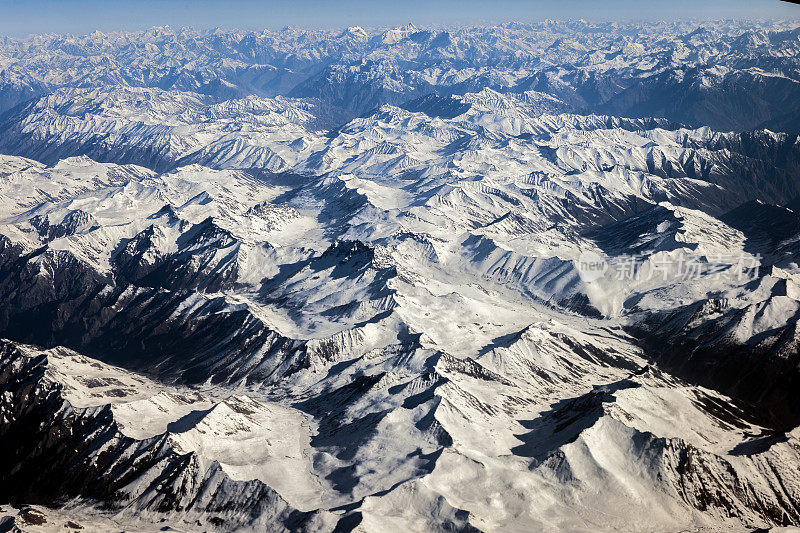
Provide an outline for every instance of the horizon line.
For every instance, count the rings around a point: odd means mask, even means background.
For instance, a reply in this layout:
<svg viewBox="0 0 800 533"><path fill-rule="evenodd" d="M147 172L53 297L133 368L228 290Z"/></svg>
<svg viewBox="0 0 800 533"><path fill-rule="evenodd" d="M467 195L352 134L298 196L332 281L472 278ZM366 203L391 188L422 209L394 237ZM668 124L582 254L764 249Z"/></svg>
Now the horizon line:
<svg viewBox="0 0 800 533"><path fill-rule="evenodd" d="M355 24L323 26L310 24L306 25L288 24L280 26L250 26L225 25L205 26L192 24L180 25L167 24L142 26L134 29L96 29L88 31L51 31L31 32L24 34L15 34L0 32L0 37L15 39L23 39L39 36L84 37L97 33L106 35L117 34L131 34L146 33L152 30L162 30L177 33L188 31L203 33L213 33L219 31L228 33L241 32L263 32L280 33L289 31L322 32L344 32L350 29L359 28L365 31L378 32L403 28L409 25L421 30L434 29L444 30L449 29L488 28L513 24L536 25L548 23L584 23L592 25L618 24L618 25L691 23L696 24L734 22L791 23L800 24L800 14L796 17L733 16L719 17L678 16L670 17L616 19L587 17L573 18L549 17L538 19L522 19L490 20L470 22L452 22L416 23L412 20L403 24Z"/></svg>

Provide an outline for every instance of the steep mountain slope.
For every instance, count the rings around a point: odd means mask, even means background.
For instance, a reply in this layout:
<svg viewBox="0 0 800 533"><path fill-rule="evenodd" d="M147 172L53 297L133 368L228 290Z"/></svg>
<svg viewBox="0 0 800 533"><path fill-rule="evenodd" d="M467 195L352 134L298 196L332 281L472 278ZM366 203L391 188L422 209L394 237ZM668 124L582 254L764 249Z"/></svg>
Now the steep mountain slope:
<svg viewBox="0 0 800 533"><path fill-rule="evenodd" d="M6 337L47 347L61 344L99 360L148 374L149 379L106 367L59 348L44 352L6 342L8 372L3 390L18 391L19 383L47 379L55 414L62 400L84 410L63 423L87 428L84 442L113 442L112 454L148 453L201 489L214 480L217 500L190 498L195 504L137 503L163 501L166 485L152 492L97 492L92 484L124 470L109 459L109 471L98 471L91 453L66 472L33 470L26 478L85 479L82 483L8 495L9 503L51 505L66 494L80 502L67 516L90 523L110 519L101 508L124 509L128 520L200 521L206 529L268 520L272 528L331 530L336 527L504 530L533 522L547 528L618 529L635 522L638 528L794 525L795 475L775 465L793 464L797 408L785 400L796 379L797 344L790 340L799 293L788 274L765 272L742 281L703 267L697 279L643 275L635 280L587 279L580 268L580 252L590 248L606 254L611 264L636 253L643 273L665 257L688 253L735 268L735 250L747 256L752 234L746 225L738 230L704 212L667 203L647 208L656 199L648 189L619 189L613 170L595 171L616 194L638 196L642 204L603 213L600 220L623 219L606 225L559 206L560 189L542 186L534 196L521 193L543 181L502 181L480 157L511 157L508 137L475 151L461 180L376 172L368 161L384 152L364 150L361 163L351 167L348 144L357 145L366 131L424 148L426 160L464 156L447 138L486 113L423 127L422 116L388 108L378 115L352 123L329 141L329 169L327 178L188 166L163 174L75 157L50 168L21 158L5 158L4 199L0 328ZM551 117L559 139L589 133L630 142L634 133L622 128L594 129L590 119ZM22 424L40 424L26 409L42 409L50 400L12 396L7 402ZM649 520L623 514L599 519L598 509L624 508L634 500L650 509ZM724 346L734 346L758 373L725 362ZM709 315L690 311L721 300L732 303ZM572 157L540 160L557 175ZM689 187L678 186L676 201L698 204ZM118 479L162 478L138 467ZM663 338L684 339L666 354L654 347ZM236 494L258 488L264 495L239 504ZM15 450L6 468L31 462ZM688 381L648 367L648 360L663 365ZM492 140L508 127L501 122L482 136ZM42 356L46 370L19 370ZM423 133L444 147L412 141ZM714 337L735 330L733 345ZM597 486L608 486L607 497L597 497ZM692 382L730 393L734 400ZM528 501L563 502L530 507ZM481 182L468 175L484 168Z"/></svg>
<svg viewBox="0 0 800 533"><path fill-rule="evenodd" d="M159 171L196 162L212 168L261 168L276 172L288 168L302 151L308 151L316 139L313 130L332 125L334 120L312 102L300 102L282 98L266 99L251 97L214 104L212 99L191 93L166 92L161 90L106 86L101 89L63 89L11 112L2 126L7 133L0 147L6 153L27 153L37 160L53 163L67 156L81 154L100 160L142 165Z"/></svg>

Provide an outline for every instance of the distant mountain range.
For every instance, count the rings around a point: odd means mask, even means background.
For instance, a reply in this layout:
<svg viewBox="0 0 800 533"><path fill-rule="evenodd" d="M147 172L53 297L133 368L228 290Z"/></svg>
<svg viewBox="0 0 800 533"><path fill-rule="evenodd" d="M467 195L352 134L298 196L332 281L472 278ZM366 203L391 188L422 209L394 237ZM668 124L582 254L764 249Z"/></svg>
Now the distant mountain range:
<svg viewBox="0 0 800 533"><path fill-rule="evenodd" d="M706 125L721 131L744 131L766 124L781 125L800 110L800 64L798 60L800 30L792 23L709 22L704 24L671 22L629 24L548 21L536 24L510 23L497 26L434 30L408 26L386 30L368 30L358 27L337 31L287 29L263 32L174 30L166 27L140 32L93 33L88 35L39 35L21 39L0 39L0 112L63 87L88 88L119 86L184 91L207 95L218 101L248 96L315 98L353 118L387 102L395 105L430 94L462 94L488 88L503 92L543 91L561 100L575 112L637 117L660 117L694 126Z"/></svg>

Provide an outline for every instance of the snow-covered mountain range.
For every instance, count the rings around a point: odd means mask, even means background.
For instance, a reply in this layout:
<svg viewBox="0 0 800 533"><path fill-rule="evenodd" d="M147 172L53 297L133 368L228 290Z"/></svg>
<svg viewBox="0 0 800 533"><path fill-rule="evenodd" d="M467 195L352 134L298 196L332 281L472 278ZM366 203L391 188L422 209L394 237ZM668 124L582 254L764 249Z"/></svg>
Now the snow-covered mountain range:
<svg viewBox="0 0 800 533"><path fill-rule="evenodd" d="M38 35L20 39L0 37L0 111L63 87L91 88L120 86L185 91L207 95L219 101L247 96L317 98L353 117L386 103L396 105L429 94L462 94L488 88L503 92L542 91L556 98L574 111L635 117L659 116L694 126L706 125L719 130L748 130L766 123L783 124L790 111L797 114L800 93L799 30L795 22L713 22L603 23L547 21L533 24L508 23L497 26L436 29L407 26L386 30L355 27L340 31L292 29L259 32L175 30L165 27L139 32L94 33L87 35Z"/></svg>
<svg viewBox="0 0 800 533"><path fill-rule="evenodd" d="M800 109L800 24L789 22L595 24L580 21L470 28L254 32L153 29L146 32L0 39L0 316L0 529L183 531L624 531L741 530L800 525L800 138L791 117Z"/></svg>

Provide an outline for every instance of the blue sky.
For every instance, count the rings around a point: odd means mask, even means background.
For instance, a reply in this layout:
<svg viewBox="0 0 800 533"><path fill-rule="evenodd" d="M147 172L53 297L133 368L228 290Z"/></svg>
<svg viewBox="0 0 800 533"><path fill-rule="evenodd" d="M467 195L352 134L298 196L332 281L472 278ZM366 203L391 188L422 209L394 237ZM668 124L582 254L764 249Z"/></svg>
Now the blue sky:
<svg viewBox="0 0 800 533"><path fill-rule="evenodd" d="M503 0L497 1L457 0L292 0L141 0L121 1L77 0L0 0L0 33L18 36L37 32L83 33L95 30L137 30L157 25L190 26L199 28L234 27L246 29L265 28L280 28L287 25L303 27L343 27L351 25L378 26L403 24L410 21L421 24L479 23L512 20L540 20L546 18L583 18L597 20L639 19L758 17L771 18L800 18L800 6L777 0L615 0L565 0L551 1L529 0Z"/></svg>

